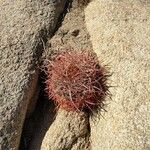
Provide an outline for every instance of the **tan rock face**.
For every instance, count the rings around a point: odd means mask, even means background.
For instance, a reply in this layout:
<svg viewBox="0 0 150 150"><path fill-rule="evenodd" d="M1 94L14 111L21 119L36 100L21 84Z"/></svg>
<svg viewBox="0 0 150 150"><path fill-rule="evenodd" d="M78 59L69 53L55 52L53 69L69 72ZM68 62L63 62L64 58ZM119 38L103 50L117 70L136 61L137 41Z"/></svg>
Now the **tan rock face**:
<svg viewBox="0 0 150 150"><path fill-rule="evenodd" d="M41 150L61 150L65 149L68 150L70 149L75 150L79 149L80 150L85 150L89 149L89 144L88 139L89 135L88 126L88 118L87 114L74 112L68 112L64 110L59 110L57 116L55 120L48 130L44 138L41 146Z"/></svg>
<svg viewBox="0 0 150 150"><path fill-rule="evenodd" d="M0 150L13 150L18 149L19 143L22 127L26 112L29 100L33 98L34 94L36 98L36 90L38 75L38 70L36 67L43 50L43 45L46 41L47 37L51 35L55 28L59 16L62 12L66 1L65 0L59 1L51 1L47 0L41 1L35 1L21 0L17 1L5 0L0 0L0 50ZM30 112L32 110L29 108Z"/></svg>
<svg viewBox="0 0 150 150"><path fill-rule="evenodd" d="M133 0L133 1L125 0L127 1L101 0L95 0L86 8L85 12L86 20L86 24L89 32L91 36L91 40L93 45L94 50L105 64L108 64L113 75L110 79L111 83L110 84L116 87L110 89L112 95L112 99L106 109L108 112L102 114L104 118L98 119L96 116L90 120L91 130L91 145L93 150L100 150L98 149L107 150L134 150L132 149L141 150L146 150L150 149L150 100L149 96L150 90L150 24L150 6L148 1Z"/></svg>

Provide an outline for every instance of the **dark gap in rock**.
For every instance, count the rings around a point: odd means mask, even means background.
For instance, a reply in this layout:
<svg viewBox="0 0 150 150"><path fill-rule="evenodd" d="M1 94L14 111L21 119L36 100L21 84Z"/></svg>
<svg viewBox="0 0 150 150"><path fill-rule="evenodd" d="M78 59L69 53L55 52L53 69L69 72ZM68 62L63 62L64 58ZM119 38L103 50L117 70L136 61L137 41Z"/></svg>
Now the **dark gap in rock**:
<svg viewBox="0 0 150 150"><path fill-rule="evenodd" d="M39 78L39 83L40 91L36 106L35 110L34 111L29 118L26 118L25 121L22 134L20 146L19 150L27 150L32 149L30 146L31 142L35 137L39 137L38 140L39 141L35 144L39 144L39 148L46 132L52 123L55 118L55 113L56 115L54 103L50 100L49 99L45 91L45 82L44 84L45 79L45 75L42 71Z"/></svg>
<svg viewBox="0 0 150 150"><path fill-rule="evenodd" d="M90 136L91 132L90 119L90 114L88 112L88 127L87 127L89 132L89 136Z"/></svg>
<svg viewBox="0 0 150 150"><path fill-rule="evenodd" d="M60 16L59 16L57 24L55 28L55 30L52 35L53 37L58 30L60 26L61 28L62 22L63 22L66 15L70 10L72 8L72 4L73 0L67 0L67 2L66 2L64 10Z"/></svg>

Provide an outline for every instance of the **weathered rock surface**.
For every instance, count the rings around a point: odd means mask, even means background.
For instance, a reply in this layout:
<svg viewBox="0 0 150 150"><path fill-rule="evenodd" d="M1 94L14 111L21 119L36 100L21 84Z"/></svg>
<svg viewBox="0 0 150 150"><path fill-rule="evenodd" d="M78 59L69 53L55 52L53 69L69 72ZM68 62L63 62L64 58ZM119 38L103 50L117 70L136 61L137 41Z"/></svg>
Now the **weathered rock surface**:
<svg viewBox="0 0 150 150"><path fill-rule="evenodd" d="M55 29L58 18L63 11L66 0L57 1L57 0L50 1L48 0L42 0L38 1L24 0L15 1L7 0L1 0L0 3L0 67L0 150L14 150L18 148L22 127L26 112L28 103L32 100L33 94L36 95L36 90L38 75L37 63L42 53L44 43L46 42L47 37L49 37Z"/></svg>
<svg viewBox="0 0 150 150"><path fill-rule="evenodd" d="M150 24L150 1L130 0L96 0L89 4L85 11L86 21L87 27L90 34L94 50L105 64L109 64L110 70L113 74L111 78L111 85L116 86L116 87L110 89L112 95L112 99L106 109L109 112L102 113L103 117L99 119L96 116L90 119L91 131L91 142L92 150L134 150L132 149L141 150L146 150L150 149L150 100L149 96L150 90Z"/></svg>
<svg viewBox="0 0 150 150"><path fill-rule="evenodd" d="M88 118L87 114L74 112L69 112L60 109L58 112L58 113L55 120L46 133L41 146L41 150L64 150L62 149L71 150L85 150L89 149L89 144L88 139L89 135L88 126L89 125Z"/></svg>

